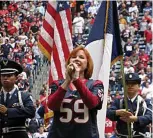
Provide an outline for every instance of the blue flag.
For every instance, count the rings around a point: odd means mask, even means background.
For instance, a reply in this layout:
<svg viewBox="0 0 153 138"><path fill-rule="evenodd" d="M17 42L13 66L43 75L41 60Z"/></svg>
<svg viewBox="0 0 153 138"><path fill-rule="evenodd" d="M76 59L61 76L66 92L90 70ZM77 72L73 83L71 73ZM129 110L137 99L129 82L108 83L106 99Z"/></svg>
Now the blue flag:
<svg viewBox="0 0 153 138"><path fill-rule="evenodd" d="M87 43L86 48L89 52L90 53L93 60L94 65L94 69L92 78L94 79L98 79L102 81L103 81L104 87L104 97L103 106L102 110L98 113L98 125L100 134L100 138L104 137L105 120L107 104L107 99L109 83L110 65L114 62L120 58L122 58L123 52L122 54L122 49L120 35L118 19L118 14L116 1L102 1L100 8L97 15L89 36Z"/></svg>

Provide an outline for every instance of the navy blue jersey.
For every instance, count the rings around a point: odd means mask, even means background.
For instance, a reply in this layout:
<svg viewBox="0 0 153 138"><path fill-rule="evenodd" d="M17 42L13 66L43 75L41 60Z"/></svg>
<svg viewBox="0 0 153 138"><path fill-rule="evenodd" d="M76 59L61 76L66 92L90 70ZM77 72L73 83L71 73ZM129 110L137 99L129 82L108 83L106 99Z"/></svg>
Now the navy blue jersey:
<svg viewBox="0 0 153 138"><path fill-rule="evenodd" d="M54 117L53 124L49 133L49 136L47 137L56 138L99 138L99 136L97 124L97 111L99 108L100 110L102 106L103 88L103 84L99 81L93 81L89 80L86 84L87 87L93 95L98 97L100 100L99 104L95 107L91 109L88 108L84 103L78 91L73 91L68 88L60 107L60 109L56 111L54 111ZM51 87L52 91L52 93L56 92L56 91L58 88L57 84L54 83Z"/></svg>

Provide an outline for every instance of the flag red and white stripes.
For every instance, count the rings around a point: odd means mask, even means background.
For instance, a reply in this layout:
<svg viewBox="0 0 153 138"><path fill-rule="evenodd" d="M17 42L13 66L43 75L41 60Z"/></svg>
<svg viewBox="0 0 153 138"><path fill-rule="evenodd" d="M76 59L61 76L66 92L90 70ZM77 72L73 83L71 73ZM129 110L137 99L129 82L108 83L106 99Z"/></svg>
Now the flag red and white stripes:
<svg viewBox="0 0 153 138"><path fill-rule="evenodd" d="M41 33L39 39L39 46L42 52L51 62L50 74L49 77L50 81L64 78L65 74L65 63L70 53L73 48L72 41L72 27L71 14L69 6L69 2L63 1L49 1L47 7L46 13L45 14L45 18L43 22L43 25L41 29Z"/></svg>

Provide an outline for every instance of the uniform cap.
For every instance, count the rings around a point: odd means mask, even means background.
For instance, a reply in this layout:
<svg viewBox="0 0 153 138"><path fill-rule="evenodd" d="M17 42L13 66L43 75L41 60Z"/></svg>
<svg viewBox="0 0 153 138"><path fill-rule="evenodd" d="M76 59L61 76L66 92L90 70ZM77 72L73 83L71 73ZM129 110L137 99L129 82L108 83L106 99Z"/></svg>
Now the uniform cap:
<svg viewBox="0 0 153 138"><path fill-rule="evenodd" d="M126 82L137 82L139 85L141 82L141 78L138 77L140 76L136 73L128 73L130 74L126 74L125 78Z"/></svg>
<svg viewBox="0 0 153 138"><path fill-rule="evenodd" d="M15 74L13 73L20 74L23 70L23 69L21 65L12 60L4 59L3 58L0 62L0 74Z"/></svg>

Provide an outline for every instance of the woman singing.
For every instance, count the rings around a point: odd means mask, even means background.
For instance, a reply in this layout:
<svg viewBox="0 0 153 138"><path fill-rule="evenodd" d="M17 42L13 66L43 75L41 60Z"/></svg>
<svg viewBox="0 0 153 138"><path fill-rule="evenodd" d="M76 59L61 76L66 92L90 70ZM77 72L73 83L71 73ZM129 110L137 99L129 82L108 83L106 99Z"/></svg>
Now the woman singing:
<svg viewBox="0 0 153 138"><path fill-rule="evenodd" d="M93 62L90 55L87 50L80 46L76 48L71 52L71 53L66 64L66 76L64 80L62 80L54 81L51 86L51 94L48 99L48 107L52 110L54 111L54 117L53 124L51 128L48 137L49 138L99 138L99 135L97 125L97 110L101 109L102 107L103 95L103 90L104 90L102 82L98 80L93 80L89 78L92 76L93 68Z"/></svg>

